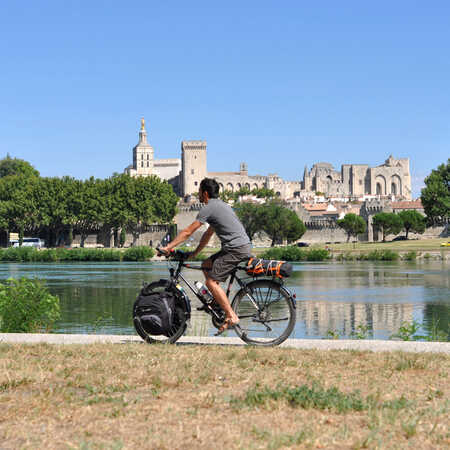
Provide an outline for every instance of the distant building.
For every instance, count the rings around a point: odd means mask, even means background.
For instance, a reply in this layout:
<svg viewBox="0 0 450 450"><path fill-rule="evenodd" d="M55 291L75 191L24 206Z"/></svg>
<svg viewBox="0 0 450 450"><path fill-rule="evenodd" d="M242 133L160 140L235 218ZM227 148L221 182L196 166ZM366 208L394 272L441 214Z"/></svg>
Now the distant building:
<svg viewBox="0 0 450 450"><path fill-rule="evenodd" d="M363 164L343 164L340 171L335 170L331 164L326 162L316 163L310 170L305 166L302 181L286 181L275 173L266 175L249 175L247 163L241 162L238 172L208 172L207 167L207 142L203 140L181 141L181 159L154 159L154 148L148 143L144 119L141 119L141 128L139 132L139 142L133 149L133 164L126 168L125 172L132 176L143 176L156 175L172 184L176 192L181 196L188 196L197 192L199 184L204 177L217 179L221 190L237 191L245 187L249 189L262 188L272 189L281 198L287 200L296 198L304 200L312 198L318 192L322 193L324 198L349 199L386 198L411 201L411 179L409 165L409 158L395 159L392 155L382 164L373 168Z"/></svg>

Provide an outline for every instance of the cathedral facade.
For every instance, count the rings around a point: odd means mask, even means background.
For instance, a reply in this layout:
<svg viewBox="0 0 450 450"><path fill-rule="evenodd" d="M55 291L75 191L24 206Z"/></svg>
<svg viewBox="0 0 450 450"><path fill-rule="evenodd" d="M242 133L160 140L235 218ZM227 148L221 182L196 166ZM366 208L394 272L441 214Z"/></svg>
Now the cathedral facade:
<svg viewBox="0 0 450 450"><path fill-rule="evenodd" d="M326 197L358 199L365 196L392 197L399 199L411 200L411 179L409 167L409 158L395 159L392 155L381 165L374 167L362 164L343 164L339 172L328 162L317 163L309 170L305 167L302 181L286 181L276 174L260 175L249 175L247 163L240 163L239 172L207 172L207 142L198 140L194 141L181 141L181 159L154 159L154 148L148 143L144 120L142 118L138 144L133 149L133 163L124 170L131 176L143 176L156 175L169 182L179 196L187 196L197 192L202 179L206 177L214 178L219 184L221 190L237 191L245 187L251 190L255 188L270 188L281 198L287 200L295 198L307 197L319 192Z"/></svg>

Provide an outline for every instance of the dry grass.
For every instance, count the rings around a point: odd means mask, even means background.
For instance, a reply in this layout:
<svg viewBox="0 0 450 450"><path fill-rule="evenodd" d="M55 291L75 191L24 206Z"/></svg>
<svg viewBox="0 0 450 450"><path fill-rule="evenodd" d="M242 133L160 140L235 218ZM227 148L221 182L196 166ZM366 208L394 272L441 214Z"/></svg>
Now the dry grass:
<svg viewBox="0 0 450 450"><path fill-rule="evenodd" d="M250 347L178 346L152 346L137 343L118 345L18 345L0 344L0 449L35 448L87 449L152 448L164 449L183 448L328 448L446 448L450 445L449 356L440 354L377 353L346 351L323 352L288 349L257 349ZM297 386L304 386L305 391L314 393L313 403L297 403L282 393ZM349 402L344 410L333 405L328 394L333 391L340 399L360 398L364 407L360 408Z"/></svg>

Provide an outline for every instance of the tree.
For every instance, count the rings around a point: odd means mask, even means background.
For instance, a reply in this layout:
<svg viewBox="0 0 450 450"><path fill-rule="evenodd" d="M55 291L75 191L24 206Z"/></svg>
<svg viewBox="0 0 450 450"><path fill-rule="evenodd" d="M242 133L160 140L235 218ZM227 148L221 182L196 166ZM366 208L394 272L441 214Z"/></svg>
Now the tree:
<svg viewBox="0 0 450 450"><path fill-rule="evenodd" d="M381 212L373 216L373 223L374 227L382 232L383 237L382 241L385 242L385 239L388 234L397 234L401 231L403 227L403 223L401 219L397 214Z"/></svg>
<svg viewBox="0 0 450 450"><path fill-rule="evenodd" d="M80 247L84 247L85 241L89 233L93 231L98 231L99 228L105 221L107 205L104 186L104 180L92 178L84 181L76 180L73 191L73 196L71 200L71 214L75 222L74 225L80 233Z"/></svg>
<svg viewBox="0 0 450 450"><path fill-rule="evenodd" d="M6 176L15 175L21 175L25 177L39 177L39 172L29 163L21 159L15 158L11 158L8 154L4 159L0 160L0 179Z"/></svg>
<svg viewBox="0 0 450 450"><path fill-rule="evenodd" d="M421 199L427 218L430 223L443 220L450 218L450 157L445 164L439 165L437 169L433 169L430 175L425 178L425 188L422 189L421 194Z"/></svg>
<svg viewBox="0 0 450 450"><path fill-rule="evenodd" d="M238 217L242 223L250 240L253 240L254 235L259 232L263 230L263 209L262 205L257 204L248 202L239 202L234 208L236 213Z"/></svg>
<svg viewBox="0 0 450 450"><path fill-rule="evenodd" d="M68 177L60 178L56 177L50 178L39 178L38 185L39 195L37 199L37 205L39 221L41 225L47 232L47 243L49 247L63 243L67 232L69 244L73 239L73 226L76 222L73 200L77 194L75 189L78 185L75 179Z"/></svg>
<svg viewBox="0 0 450 450"><path fill-rule="evenodd" d="M2 226L6 225L8 230L19 233L19 243L21 246L25 232L30 232L39 226L39 222L38 211L36 206L37 202L36 198L39 195L37 187L38 180L36 177L12 176L7 176L0 179L0 210L2 213Z"/></svg>
<svg viewBox="0 0 450 450"><path fill-rule="evenodd" d="M403 227L406 232L406 239L408 239L408 234L410 231L416 233L423 234L426 228L426 218L421 214L415 210L407 210L399 212L398 215L401 219L403 223Z"/></svg>
<svg viewBox="0 0 450 450"><path fill-rule="evenodd" d="M268 234L272 241L271 246L275 245L276 241L286 239L289 241L293 241L298 239L306 232L306 227L294 212L283 206L281 202L277 200L273 200L262 205L262 229Z"/></svg>
<svg viewBox="0 0 450 450"><path fill-rule="evenodd" d="M131 177L125 174L110 177L105 184L106 193L105 195L107 207L106 206L105 221L116 231L122 229L133 233L133 245L135 245L143 229L147 226L156 223L166 223L171 222L176 213L176 206L178 202L178 198L170 185L166 182L155 176L143 177ZM119 244L116 239L115 245Z"/></svg>
<svg viewBox="0 0 450 450"><path fill-rule="evenodd" d="M261 198L270 199L277 197L276 196L275 192L271 189L269 189L264 187L262 188L254 188L251 192L251 194L255 195L257 198Z"/></svg>
<svg viewBox="0 0 450 450"><path fill-rule="evenodd" d="M361 234L365 233L367 227L364 219L360 216L353 213L349 213L344 216L344 218L337 221L337 225L341 228L345 230L347 234L347 242L349 242L351 236L357 237L360 233Z"/></svg>

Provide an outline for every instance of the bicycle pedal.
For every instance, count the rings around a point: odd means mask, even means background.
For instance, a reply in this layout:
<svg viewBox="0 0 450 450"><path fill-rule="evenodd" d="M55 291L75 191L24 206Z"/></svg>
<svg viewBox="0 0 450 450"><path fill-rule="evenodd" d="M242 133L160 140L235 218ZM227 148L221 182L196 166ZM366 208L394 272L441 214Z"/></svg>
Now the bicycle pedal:
<svg viewBox="0 0 450 450"><path fill-rule="evenodd" d="M208 306L207 305L203 305L201 306L196 308L198 312L199 311L206 311L208 310Z"/></svg>

